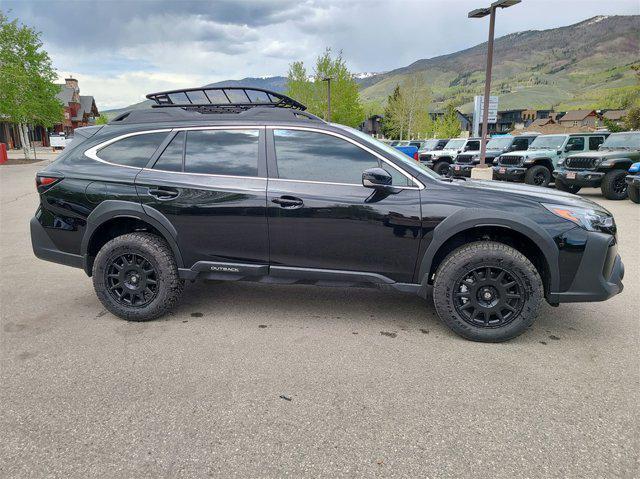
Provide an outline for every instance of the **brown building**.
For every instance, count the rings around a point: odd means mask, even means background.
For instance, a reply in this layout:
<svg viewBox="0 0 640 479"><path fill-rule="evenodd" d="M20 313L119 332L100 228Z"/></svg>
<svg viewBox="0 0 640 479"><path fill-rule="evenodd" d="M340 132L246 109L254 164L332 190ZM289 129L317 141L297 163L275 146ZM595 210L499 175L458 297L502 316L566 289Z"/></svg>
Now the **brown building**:
<svg viewBox="0 0 640 479"><path fill-rule="evenodd" d="M627 114L627 110L608 110L601 114L603 118L611 121L615 123L616 125L621 126L623 125L625 118Z"/></svg>
<svg viewBox="0 0 640 479"><path fill-rule="evenodd" d="M64 110L64 119L63 123L55 125L53 129L56 133L63 132L67 135L71 135L75 128L87 126L95 124L95 120L99 113L93 96L86 96L80 95L80 91L77 80L73 78L65 78L65 84L60 85L60 92L57 96L58 100L63 104Z"/></svg>
<svg viewBox="0 0 640 479"><path fill-rule="evenodd" d="M598 119L598 116L595 110L572 110L567 112L556 121L561 125L567 127L574 126L578 126L594 128Z"/></svg>

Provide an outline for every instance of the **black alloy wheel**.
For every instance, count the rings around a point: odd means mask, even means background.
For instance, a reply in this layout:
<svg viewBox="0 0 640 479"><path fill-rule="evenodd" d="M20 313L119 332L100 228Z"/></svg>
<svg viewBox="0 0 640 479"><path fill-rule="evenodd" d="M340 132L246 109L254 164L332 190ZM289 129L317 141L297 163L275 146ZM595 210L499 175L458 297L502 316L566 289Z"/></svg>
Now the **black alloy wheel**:
<svg viewBox="0 0 640 479"><path fill-rule="evenodd" d="M456 283L454 287L454 303L456 310L463 320L474 326L486 328L502 327L510 323L521 312L524 302L523 287L515 275L500 267L489 266L476 268L464 274Z"/></svg>
<svg viewBox="0 0 640 479"><path fill-rule="evenodd" d="M105 271L105 282L110 295L119 303L126 306L141 307L150 303L156 296L158 291L157 274L151 263L144 257L138 254L130 253L118 256L112 259Z"/></svg>

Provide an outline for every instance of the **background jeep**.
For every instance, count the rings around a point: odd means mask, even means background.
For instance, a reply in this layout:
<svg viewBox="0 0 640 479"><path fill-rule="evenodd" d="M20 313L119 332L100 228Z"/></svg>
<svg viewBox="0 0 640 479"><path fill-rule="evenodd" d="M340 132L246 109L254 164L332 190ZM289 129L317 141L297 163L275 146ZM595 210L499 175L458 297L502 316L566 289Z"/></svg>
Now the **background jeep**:
<svg viewBox="0 0 640 479"><path fill-rule="evenodd" d="M532 134L515 136L508 135L491 138L487 143L486 158L486 165L492 164L497 157L502 154L511 151L519 151L526 150L537 135ZM457 156L451 169L452 175L456 177L471 177L471 171L480 161L480 150L468 151L461 153Z"/></svg>
<svg viewBox="0 0 640 479"><path fill-rule="evenodd" d="M526 151L516 151L498 156L498 163L494 168L494 179L519 182L523 181L528 184L546 187L551 182L553 172L557 166L559 161L572 153L597 150L607 137L608 133L581 133L577 134L564 134L540 135L534 140Z"/></svg>
<svg viewBox="0 0 640 479"><path fill-rule="evenodd" d="M628 186L628 194L630 199L635 203L640 203L640 162L638 162L633 164L629 170L629 175L626 176L625 180Z"/></svg>
<svg viewBox="0 0 640 479"><path fill-rule="evenodd" d="M558 168L554 173L557 189L575 193L582 187L600 187L603 195L608 199L615 200L626 199L628 192L628 184L625 180L628 170L634 162L640 160L640 132L625 132L611 134L604 143L600 145L599 150L578 154L571 155L559 161Z"/></svg>
<svg viewBox="0 0 640 479"><path fill-rule="evenodd" d="M421 162L442 176L448 175L450 171L450 167L454 162L458 154L467 151L476 151L480 149L480 138L454 138L449 141L442 150L426 152L420 158ZM423 156L427 160L423 162ZM427 154L429 155L427 159Z"/></svg>

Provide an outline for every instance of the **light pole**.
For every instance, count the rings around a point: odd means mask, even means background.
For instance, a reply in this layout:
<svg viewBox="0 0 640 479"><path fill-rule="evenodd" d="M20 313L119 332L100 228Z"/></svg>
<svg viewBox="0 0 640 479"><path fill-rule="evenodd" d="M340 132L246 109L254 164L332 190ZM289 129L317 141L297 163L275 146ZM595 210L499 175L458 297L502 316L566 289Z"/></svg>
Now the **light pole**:
<svg viewBox="0 0 640 479"><path fill-rule="evenodd" d="M497 8L506 8L518 4L522 0L499 0L494 2L488 7L474 10L468 13L468 18L482 18L490 14L489 34L487 50L487 58L482 122L482 131L481 146L480 163L478 167L481 171L477 171L475 176L472 169L472 177L476 177L486 179L491 179L490 173L485 162L486 156L486 142L488 126L488 116L490 93L492 69L495 17Z"/></svg>
<svg viewBox="0 0 640 479"><path fill-rule="evenodd" d="M328 99L327 106L327 122L331 122L331 77L326 77L321 80L327 82L327 95Z"/></svg>

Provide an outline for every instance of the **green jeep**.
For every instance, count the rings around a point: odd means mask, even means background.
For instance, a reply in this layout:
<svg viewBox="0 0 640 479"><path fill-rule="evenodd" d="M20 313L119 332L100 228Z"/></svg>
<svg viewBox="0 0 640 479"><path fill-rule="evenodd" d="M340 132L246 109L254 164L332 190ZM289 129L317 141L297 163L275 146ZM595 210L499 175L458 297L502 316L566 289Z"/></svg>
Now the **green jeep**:
<svg viewBox="0 0 640 479"><path fill-rule="evenodd" d="M640 131L611 134L604 143L600 145L599 150L585 153L572 155L559 162L558 167L554 174L557 189L575 193L582 187L600 187L603 195L608 199L615 200L621 200L626 198L628 194L628 186L625 180L627 171L634 162L640 161Z"/></svg>
<svg viewBox="0 0 640 479"><path fill-rule="evenodd" d="M584 152L595 150L604 142L609 133L580 133L578 134L554 134L538 136L530 145L526 151L516 151L503 154L497 158L497 164L493 169L493 179L523 182L528 184L547 187L552 178L552 174L559 162L571 153Z"/></svg>

